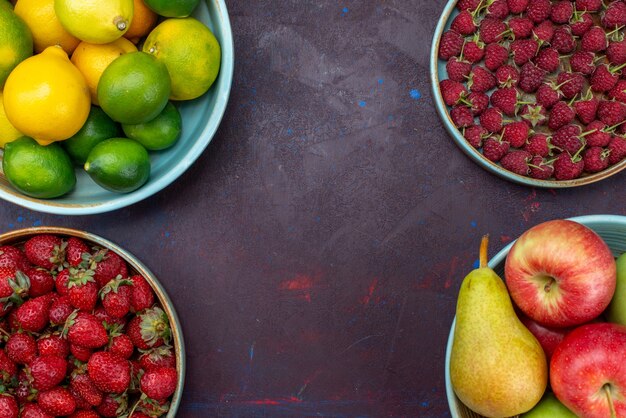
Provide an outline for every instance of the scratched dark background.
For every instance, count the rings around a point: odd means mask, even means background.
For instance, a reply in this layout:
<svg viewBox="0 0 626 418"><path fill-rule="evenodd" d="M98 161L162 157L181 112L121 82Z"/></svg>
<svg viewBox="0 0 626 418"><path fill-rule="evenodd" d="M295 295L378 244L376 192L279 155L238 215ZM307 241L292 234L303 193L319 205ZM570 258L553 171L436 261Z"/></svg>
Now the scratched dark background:
<svg viewBox="0 0 626 418"><path fill-rule="evenodd" d="M86 217L49 216L0 202L1 229L7 230L36 225L61 225L88 230L119 243L144 261L158 276L171 295L183 323L188 359L187 380L179 417L448 417L444 375L445 347L460 282L475 262L480 235L492 234L491 254L534 224L553 218L600 213L623 214L623 174L589 187L565 191L537 190L509 183L484 171L461 153L446 134L434 110L429 88L428 63L431 35L445 2L428 0L342 1L232 0L228 2L235 39L236 67L231 99L220 129L202 157L172 186L148 200L112 214Z"/></svg>

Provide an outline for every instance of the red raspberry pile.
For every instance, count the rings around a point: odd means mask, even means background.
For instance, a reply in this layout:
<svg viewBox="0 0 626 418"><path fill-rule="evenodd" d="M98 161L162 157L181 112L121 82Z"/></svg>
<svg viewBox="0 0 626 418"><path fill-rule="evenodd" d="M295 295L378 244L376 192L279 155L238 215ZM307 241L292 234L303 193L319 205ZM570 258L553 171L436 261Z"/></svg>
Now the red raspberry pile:
<svg viewBox="0 0 626 418"><path fill-rule="evenodd" d="M155 296L149 283L140 275L130 275L125 261L114 252L98 247L91 248L81 239L42 234L32 237L21 246L0 246L0 331L4 345L0 352L0 418L45 418L61 416L76 418L119 417L136 418L159 417L168 412L169 399L176 389L177 377L175 352L170 344L171 332L167 315L155 301Z"/></svg>
<svg viewBox="0 0 626 418"><path fill-rule="evenodd" d="M599 0L458 0L457 7L460 12L452 21L450 30L443 34L440 43L439 58L446 61L448 79L441 81L440 88L445 102L450 108L450 117L471 145L482 152L485 157L512 172L538 179L570 180L589 174L599 172L623 160L626 156L626 0L603 1Z"/></svg>

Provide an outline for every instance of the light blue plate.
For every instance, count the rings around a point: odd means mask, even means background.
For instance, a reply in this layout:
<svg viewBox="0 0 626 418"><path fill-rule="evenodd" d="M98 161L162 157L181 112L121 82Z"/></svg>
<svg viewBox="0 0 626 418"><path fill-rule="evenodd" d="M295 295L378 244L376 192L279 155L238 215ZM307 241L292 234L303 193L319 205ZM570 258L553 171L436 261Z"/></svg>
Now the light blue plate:
<svg viewBox="0 0 626 418"><path fill-rule="evenodd" d="M198 99L176 103L183 117L183 131L180 139L172 148L159 152L151 152L152 171L148 183L139 189L129 194L118 194L107 191L93 182L83 170L77 169L77 184L73 192L60 198L48 200L30 198L19 193L10 186L2 174L0 178L0 198L36 211L65 215L83 215L107 212L131 205L155 194L173 182L192 165L205 149L217 130L226 109L232 83L234 64L234 47L229 17L224 0L207 0L200 4L192 16L208 25L220 43L222 55L220 73L214 84L208 92Z"/></svg>
<svg viewBox="0 0 626 418"><path fill-rule="evenodd" d="M584 225L595 231L605 241L616 257L626 252L626 217L615 215L591 215L587 216L574 217L569 219ZM470 411L456 396L453 389L450 378L450 359L454 336L456 316L452 324L446 348L445 367L445 373L446 393L451 414L453 418L474 417L481 417ZM506 246L491 259L488 264L500 277L504 277L504 271L505 261L508 254L515 241L513 241Z"/></svg>
<svg viewBox="0 0 626 418"><path fill-rule="evenodd" d="M454 141L464 153L479 165L490 172L515 183L536 187L549 188L566 188L580 186L596 182L615 174L626 168L626 160L598 173L572 180L563 181L549 180L539 180L519 175L504 169L499 165L489 160L467 142L460 131L456 127L449 116L449 109L445 103L439 88L440 80L447 79L446 62L438 59L439 44L442 34L449 29L453 19L459 13L455 7L458 0L449 0L444 9L436 27L432 41L430 63L431 88L437 111L446 129Z"/></svg>

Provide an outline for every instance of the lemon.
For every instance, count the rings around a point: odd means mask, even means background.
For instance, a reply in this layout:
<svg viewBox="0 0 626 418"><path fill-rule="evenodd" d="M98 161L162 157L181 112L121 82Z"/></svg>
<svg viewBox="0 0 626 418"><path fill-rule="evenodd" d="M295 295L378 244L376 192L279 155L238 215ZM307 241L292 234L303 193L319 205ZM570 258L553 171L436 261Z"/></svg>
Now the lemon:
<svg viewBox="0 0 626 418"><path fill-rule="evenodd" d="M61 142L61 144L75 164L82 166L86 161L90 151L92 150L94 146L103 140L119 136L120 132L120 128L118 124L111 119L102 109L96 106L92 106L87 120L80 130L73 136Z"/></svg>
<svg viewBox="0 0 626 418"><path fill-rule="evenodd" d="M133 15L133 0L55 0L55 10L59 19L66 30L79 39L92 43L109 43L121 37L129 28Z"/></svg>
<svg viewBox="0 0 626 418"><path fill-rule="evenodd" d="M164 110L155 118L147 123L134 125L121 125L124 132L129 138L139 141L147 150L162 150L168 148L176 143L182 131L182 118L177 108L171 102L166 105Z"/></svg>
<svg viewBox="0 0 626 418"><path fill-rule="evenodd" d="M132 139L124 138L110 138L99 143L92 149L84 166L85 170L96 183L108 190L120 193L132 192L142 186L148 180L150 173L150 162L148 153L142 145Z"/></svg>
<svg viewBox="0 0 626 418"><path fill-rule="evenodd" d="M217 77L219 71L221 58L221 51L219 43L208 27L196 19L190 17L179 19L167 19L158 25L148 36L141 50L153 55L167 66L172 82L172 92L170 96L171 100L191 100L204 94L211 86Z"/></svg>
<svg viewBox="0 0 626 418"><path fill-rule="evenodd" d="M3 94L0 90L0 148L4 148L6 144L15 140L23 135L12 125L6 117L4 110L3 101Z"/></svg>
<svg viewBox="0 0 626 418"><path fill-rule="evenodd" d="M37 198L54 198L66 194L74 188L76 181L74 168L68 156L58 144L54 144L47 146L41 146L31 138L24 136L6 145L3 158L2 165L5 176L11 185L24 194Z"/></svg>
<svg viewBox="0 0 626 418"><path fill-rule="evenodd" d="M84 41L79 44L71 58L72 63L79 69L85 78L90 92L92 104L98 105L97 92L97 88L101 75L111 62L121 55L130 52L137 51L137 47L132 42L122 37L108 44L92 44Z"/></svg>
<svg viewBox="0 0 626 418"><path fill-rule="evenodd" d="M166 66L150 55L142 52L131 52L118 57L106 68L101 77L97 90L98 100L102 108L113 120L127 124L136 124L148 122L156 117L166 106L170 92L170 79Z"/></svg>
<svg viewBox="0 0 626 418"><path fill-rule="evenodd" d="M146 36L153 28L157 24L158 16L156 13L146 6L143 0L134 0L134 5L133 18L129 28L124 35L124 37L133 41L133 43L137 43L141 37Z"/></svg>
<svg viewBox="0 0 626 418"><path fill-rule="evenodd" d="M33 54L33 41L31 33L25 22L18 16L13 11L8 3L3 3L0 7L0 88L2 88L10 72L21 62Z"/></svg>
<svg viewBox="0 0 626 418"><path fill-rule="evenodd" d="M199 0L144 0L145 4L151 9L158 14L165 17L177 17L177 18L189 16L197 6L199 4Z"/></svg>
<svg viewBox="0 0 626 418"><path fill-rule="evenodd" d="M43 146L52 142L66 139L75 134L82 126L86 120L90 110L90 97L86 81L80 72L69 60L68 56L60 46L53 46L45 49L42 53L29 58L20 63L11 73L7 79L4 91L4 106L7 118L22 133L33 138Z"/></svg>
<svg viewBox="0 0 626 418"><path fill-rule="evenodd" d="M56 15L54 8L54 0L19 0L16 4L14 12L24 20L32 32L35 52L39 53L49 46L60 45L70 55L81 41L73 36L64 29Z"/></svg>

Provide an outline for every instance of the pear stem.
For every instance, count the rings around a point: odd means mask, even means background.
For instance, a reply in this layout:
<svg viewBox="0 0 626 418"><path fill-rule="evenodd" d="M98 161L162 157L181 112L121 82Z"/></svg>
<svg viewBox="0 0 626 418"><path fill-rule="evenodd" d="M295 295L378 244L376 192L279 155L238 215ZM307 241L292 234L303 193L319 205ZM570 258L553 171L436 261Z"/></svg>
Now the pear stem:
<svg viewBox="0 0 626 418"><path fill-rule="evenodd" d="M611 394L610 389L608 384L605 384L603 387L604 390L609 404L610 413L611 418L616 418L616 413Z"/></svg>
<svg viewBox="0 0 626 418"><path fill-rule="evenodd" d="M483 268L487 267L488 263L488 249L489 235L484 235L482 238L480 246L479 255L479 268Z"/></svg>

